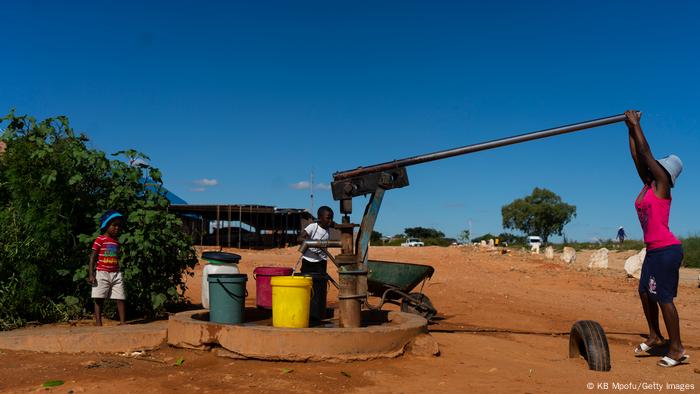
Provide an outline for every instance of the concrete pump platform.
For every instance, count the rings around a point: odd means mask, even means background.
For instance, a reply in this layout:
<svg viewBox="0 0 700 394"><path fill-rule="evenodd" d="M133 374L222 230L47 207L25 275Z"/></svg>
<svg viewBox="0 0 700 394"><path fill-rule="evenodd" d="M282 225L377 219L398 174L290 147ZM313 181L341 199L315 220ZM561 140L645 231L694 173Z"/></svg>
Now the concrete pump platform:
<svg viewBox="0 0 700 394"><path fill-rule="evenodd" d="M210 322L208 310L189 311L171 315L168 324L168 345L185 348L206 349L216 346L221 346L220 354L235 358L246 358L266 360L309 361L345 361L395 357L401 354L416 341L422 349L431 349L430 354L438 354L437 344L427 332L427 321L419 316L403 312L367 311L363 312L363 328L343 328L335 327L332 321L323 326L297 329L280 328L272 327L266 316L249 318L260 313L251 308L246 311L248 323L240 325L219 324Z"/></svg>
<svg viewBox="0 0 700 394"><path fill-rule="evenodd" d="M165 342L167 335L167 326L165 321L157 321L146 324L133 324L120 326L112 325L97 327L91 325L75 327L67 325L52 325L24 328L0 333L0 349L10 350L61 353L82 353L99 352L112 353L154 349L159 347Z"/></svg>

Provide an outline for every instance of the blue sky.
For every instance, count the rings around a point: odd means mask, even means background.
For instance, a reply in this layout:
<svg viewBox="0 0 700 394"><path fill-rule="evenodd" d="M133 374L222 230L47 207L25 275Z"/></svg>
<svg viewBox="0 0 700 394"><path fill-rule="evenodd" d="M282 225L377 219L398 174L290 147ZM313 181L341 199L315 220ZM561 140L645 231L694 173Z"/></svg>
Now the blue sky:
<svg viewBox="0 0 700 394"><path fill-rule="evenodd" d="M658 157L673 152L682 158L686 167L675 191L670 228L682 237L700 231L693 196L700 194L699 171L700 37L696 22L700 7L692 2L527 2L328 2L278 1L235 2L27 1L3 3L0 113L12 108L39 118L61 114L69 116L75 128L90 135L94 147L109 152L132 147L147 154L164 173L166 186L191 203L247 203L309 208L308 190L293 188L313 171L321 189L315 190L316 202L338 208L326 188L333 172L390 160L620 113L630 107L644 111L643 124L653 151ZM620 224L635 238L642 237L632 203L641 186L628 153L626 128L619 124L411 167L409 187L387 192L376 228L391 235L413 226L435 227L454 237L471 222L473 235L501 231L501 206L530 193L534 187L547 187L578 208L578 217L564 229L572 239L612 238ZM365 199L356 199L354 220L358 221Z"/></svg>

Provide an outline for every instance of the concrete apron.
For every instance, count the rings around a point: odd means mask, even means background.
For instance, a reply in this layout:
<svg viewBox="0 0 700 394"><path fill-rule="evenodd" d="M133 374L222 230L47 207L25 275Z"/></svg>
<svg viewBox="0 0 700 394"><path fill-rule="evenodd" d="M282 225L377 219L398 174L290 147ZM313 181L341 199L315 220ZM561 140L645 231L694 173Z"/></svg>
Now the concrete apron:
<svg viewBox="0 0 700 394"><path fill-rule="evenodd" d="M347 361L397 357L418 340L422 349L427 341L432 354L438 354L437 343L427 332L427 321L420 316L399 312L388 312L388 323L360 328L309 328L291 329L252 324L236 325L217 324L207 321L207 310L186 311L170 316L168 323L168 344L178 347L200 349L207 349L217 345L224 349L219 351L220 355L236 358L247 358L267 360L304 361Z"/></svg>
<svg viewBox="0 0 700 394"><path fill-rule="evenodd" d="M155 349L161 346L167 338L167 324L164 320L151 323L120 326L84 327L56 326L24 328L0 333L0 349L22 351L50 352L55 353L74 353L101 352L105 353L126 352Z"/></svg>

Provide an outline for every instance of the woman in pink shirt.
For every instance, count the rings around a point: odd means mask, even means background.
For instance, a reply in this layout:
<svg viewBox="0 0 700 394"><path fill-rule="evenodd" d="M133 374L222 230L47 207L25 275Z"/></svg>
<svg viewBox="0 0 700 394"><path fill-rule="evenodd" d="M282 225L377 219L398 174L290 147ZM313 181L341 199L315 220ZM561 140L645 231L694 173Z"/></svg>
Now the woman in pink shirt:
<svg viewBox="0 0 700 394"><path fill-rule="evenodd" d="M643 264L639 287L639 292L644 312L649 328L649 337L635 349L635 355L640 356L651 354L652 349L667 344L660 332L658 310L661 310L669 337L668 352L657 364L662 367L674 367L689 359L681 342L678 313L673 301L677 294L679 271L683 257L683 250L680 242L669 229L668 225L671 203L671 190L682 170L682 163L678 157L673 155L657 160L653 156L640 125L641 112L630 110L625 112L629 135L630 150L638 173L645 185L634 203L643 230L647 253Z"/></svg>

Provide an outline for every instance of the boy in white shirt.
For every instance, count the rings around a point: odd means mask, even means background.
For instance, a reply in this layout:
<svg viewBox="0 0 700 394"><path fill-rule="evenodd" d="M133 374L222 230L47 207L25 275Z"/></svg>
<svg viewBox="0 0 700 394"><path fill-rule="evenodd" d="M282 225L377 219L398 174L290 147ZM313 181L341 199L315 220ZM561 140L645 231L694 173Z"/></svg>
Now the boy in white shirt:
<svg viewBox="0 0 700 394"><path fill-rule="evenodd" d="M317 212L318 221L311 224L303 230L299 236L299 241L310 240L315 240L328 241L330 238L330 229L333 225L333 210L327 206L320 206ZM327 256L322 249L315 248L308 248L304 254L302 260L301 273L327 273Z"/></svg>

